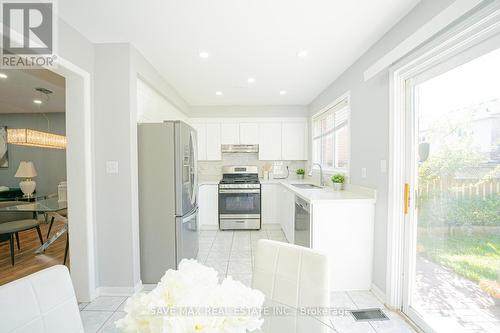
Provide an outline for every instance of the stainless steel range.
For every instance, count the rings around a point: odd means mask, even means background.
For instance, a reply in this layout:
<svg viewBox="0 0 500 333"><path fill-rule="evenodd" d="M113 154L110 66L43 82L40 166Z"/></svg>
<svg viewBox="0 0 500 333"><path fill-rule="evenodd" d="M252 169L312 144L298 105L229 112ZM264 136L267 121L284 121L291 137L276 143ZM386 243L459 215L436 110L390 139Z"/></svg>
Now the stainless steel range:
<svg viewBox="0 0 500 333"><path fill-rule="evenodd" d="M261 228L261 185L259 181L257 166L228 166L223 168L223 177L219 184L219 228L222 230L247 229L257 230Z"/></svg>

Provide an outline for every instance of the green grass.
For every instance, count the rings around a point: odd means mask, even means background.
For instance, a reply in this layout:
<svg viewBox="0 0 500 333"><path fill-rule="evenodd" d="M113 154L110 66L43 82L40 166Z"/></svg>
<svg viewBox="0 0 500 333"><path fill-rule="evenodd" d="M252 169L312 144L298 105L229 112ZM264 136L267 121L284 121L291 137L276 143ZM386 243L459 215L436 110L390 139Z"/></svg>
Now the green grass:
<svg viewBox="0 0 500 333"><path fill-rule="evenodd" d="M458 274L471 280L477 282L485 279L490 280L495 280L499 279L498 272L500 269L500 235L476 235L455 234L451 235L437 235L429 236L419 235L418 243L424 246L420 254L435 262L451 269Z"/></svg>

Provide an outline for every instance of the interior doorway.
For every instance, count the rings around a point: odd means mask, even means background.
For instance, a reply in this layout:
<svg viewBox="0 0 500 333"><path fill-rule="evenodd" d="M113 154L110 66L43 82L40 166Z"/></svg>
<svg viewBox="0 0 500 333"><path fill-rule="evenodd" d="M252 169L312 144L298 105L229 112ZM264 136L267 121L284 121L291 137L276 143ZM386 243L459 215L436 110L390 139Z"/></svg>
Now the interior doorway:
<svg viewBox="0 0 500 333"><path fill-rule="evenodd" d="M68 224L69 232L74 236L69 239L71 270L71 275L78 302L88 302L97 297L95 248L94 231L94 186L92 138L92 110L91 87L91 73L61 56L58 59L58 66L49 70L65 78L66 135L67 139L66 157L67 183L68 190L67 194L68 208L71 213L71 220Z"/></svg>
<svg viewBox="0 0 500 333"><path fill-rule="evenodd" d="M485 332L498 332L500 327L500 77L500 43L476 46L406 80L406 162L407 197L411 199L405 218L405 244L404 259L403 312L427 331L446 332L454 331Z"/></svg>
<svg viewBox="0 0 500 333"><path fill-rule="evenodd" d="M1 71L0 88L0 160L0 284L4 284L57 264L65 264L69 267L69 248L65 231L67 222L66 149L66 90L64 77L45 69L24 70L18 69L5 69ZM48 244L44 250L40 251L41 244ZM28 178L30 186L26 187ZM34 209L37 204L40 210Z"/></svg>

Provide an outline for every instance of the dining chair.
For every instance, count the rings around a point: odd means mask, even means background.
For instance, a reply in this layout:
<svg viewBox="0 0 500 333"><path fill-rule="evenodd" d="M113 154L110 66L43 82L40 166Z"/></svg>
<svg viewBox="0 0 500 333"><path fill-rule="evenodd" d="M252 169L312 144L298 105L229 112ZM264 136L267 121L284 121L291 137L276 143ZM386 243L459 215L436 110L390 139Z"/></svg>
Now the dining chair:
<svg viewBox="0 0 500 333"><path fill-rule="evenodd" d="M11 212L4 212L0 213L0 241L8 240L10 244L11 264L14 265L15 258L14 247L14 238L16 241L18 250L20 250L20 241L19 232L32 229L36 229L41 244L43 244L43 239L38 220L33 218L32 213L26 212L18 212L15 211ZM0 202L0 208L23 204L17 201L8 201L4 202Z"/></svg>
<svg viewBox="0 0 500 333"><path fill-rule="evenodd" d="M253 270L252 287L263 292L267 299L289 306L295 309L307 308L316 309L329 307L329 277L328 260L326 255L312 249L296 245L265 239L257 241L255 260ZM324 316L318 316L319 321L301 320L298 315L293 327L288 327L290 332L326 332L325 320ZM292 321L284 321L281 325L289 325ZM280 325L279 320L273 324Z"/></svg>
<svg viewBox="0 0 500 333"><path fill-rule="evenodd" d="M45 333L80 333L84 332L79 310L71 279L67 267L60 265L56 265L4 285L0 286L0 331L7 333L26 333L30 332Z"/></svg>

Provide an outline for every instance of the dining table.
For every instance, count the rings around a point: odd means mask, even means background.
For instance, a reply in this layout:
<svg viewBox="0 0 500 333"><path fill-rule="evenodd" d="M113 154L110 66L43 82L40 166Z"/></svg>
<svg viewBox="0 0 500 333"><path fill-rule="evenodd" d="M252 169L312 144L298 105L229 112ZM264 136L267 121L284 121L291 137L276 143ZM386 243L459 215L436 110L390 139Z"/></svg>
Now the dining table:
<svg viewBox="0 0 500 333"><path fill-rule="evenodd" d="M67 209L67 201L59 201L58 198L46 198L42 199L38 199L32 202L19 202L19 204L0 208L0 212L32 212L35 216L40 213L46 215L50 213L57 218L65 222L64 223L63 227L58 230L54 235L45 242L34 252L38 254L43 252L52 244L64 234L68 231L67 218L57 213Z"/></svg>

